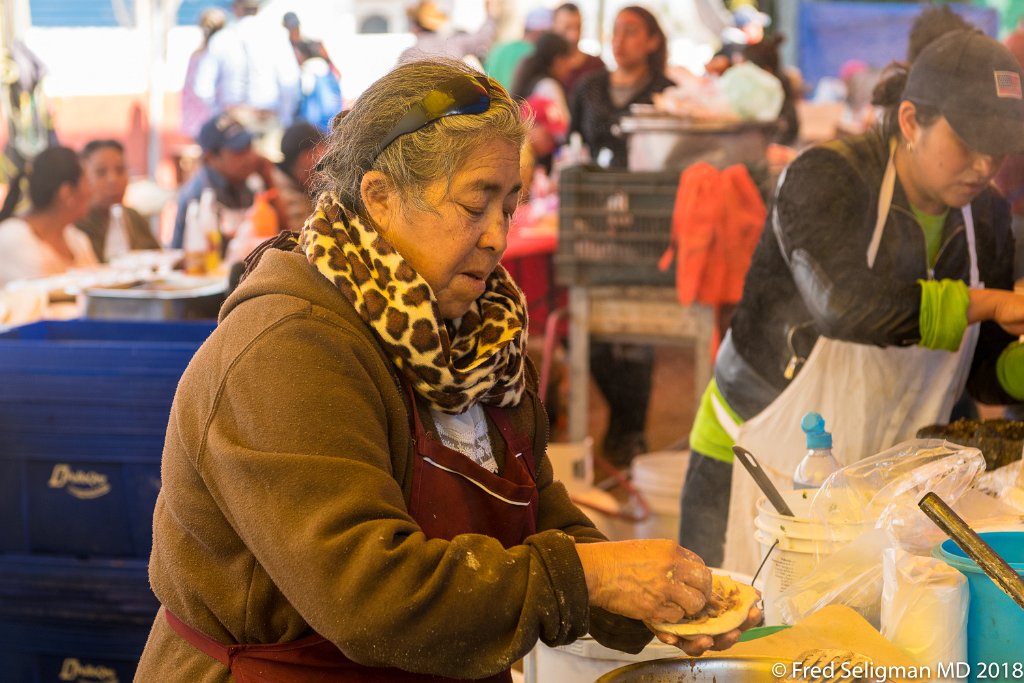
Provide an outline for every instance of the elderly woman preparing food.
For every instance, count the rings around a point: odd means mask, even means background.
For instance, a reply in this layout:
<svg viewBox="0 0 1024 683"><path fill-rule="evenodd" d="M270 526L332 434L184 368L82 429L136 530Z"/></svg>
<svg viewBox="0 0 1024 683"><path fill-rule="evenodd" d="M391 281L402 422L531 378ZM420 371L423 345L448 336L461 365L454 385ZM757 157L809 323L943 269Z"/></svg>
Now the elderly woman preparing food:
<svg viewBox="0 0 1024 683"><path fill-rule="evenodd" d="M567 644L586 632L613 648L636 652L652 638L642 621L675 622L702 609L712 587L710 574L699 557L668 540L608 542L572 504L546 458L546 417L536 392L536 373L525 357L526 315L524 297L499 263L520 191L519 156L526 129L516 104L501 86L458 62L430 61L404 64L371 86L333 130L321 165L325 190L300 235L282 235L249 258L249 273L224 305L218 328L196 356L180 383L168 426L150 569L152 587L162 604L139 667L139 681L301 681L510 680L509 667L537 643ZM713 638L660 637L692 653L735 643L740 629ZM741 629L760 618L755 608Z"/></svg>

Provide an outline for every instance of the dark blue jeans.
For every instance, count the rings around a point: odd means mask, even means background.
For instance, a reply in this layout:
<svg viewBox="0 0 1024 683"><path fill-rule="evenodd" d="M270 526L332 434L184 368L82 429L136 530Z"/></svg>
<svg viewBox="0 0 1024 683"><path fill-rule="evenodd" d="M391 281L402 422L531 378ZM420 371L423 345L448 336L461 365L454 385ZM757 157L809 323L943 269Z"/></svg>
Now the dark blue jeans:
<svg viewBox="0 0 1024 683"><path fill-rule="evenodd" d="M679 536L679 544L698 554L709 567L720 567L724 558L724 545L731 489L732 465L691 450L689 462L681 497L681 514Z"/></svg>

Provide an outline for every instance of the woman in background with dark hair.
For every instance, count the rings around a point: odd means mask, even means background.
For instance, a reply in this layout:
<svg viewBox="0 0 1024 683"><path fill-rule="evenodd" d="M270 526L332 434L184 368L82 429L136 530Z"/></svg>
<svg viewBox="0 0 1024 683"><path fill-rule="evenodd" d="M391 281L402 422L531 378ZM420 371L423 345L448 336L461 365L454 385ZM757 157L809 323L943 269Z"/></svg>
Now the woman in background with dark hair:
<svg viewBox="0 0 1024 683"><path fill-rule="evenodd" d="M665 36L653 14L639 6L628 6L619 11L613 26L612 45L616 66L612 72L594 72L582 79L572 94L570 107L571 129L580 133L593 158L599 160L610 153L609 166L620 168L627 167L626 141L618 131L619 119L628 113L632 104L653 104L653 95L675 84L665 74L667 63L667 46ZM650 395L653 364L653 350L646 346L599 343L591 346L590 360L593 376L609 406L609 425L602 444L602 452L609 462L619 468L629 467L632 457L647 450L644 431Z"/></svg>
<svg viewBox="0 0 1024 683"><path fill-rule="evenodd" d="M617 129L620 118L628 113L632 104L652 104L653 95L675 84L665 74L667 66L667 44L665 36L656 18L650 11L638 6L627 6L619 11L613 26L612 46L616 67L612 72L594 72L582 79L572 94L570 106L572 131L580 132L594 159L598 159L603 148L611 152L610 166L627 167L626 142Z"/></svg>
<svg viewBox="0 0 1024 683"><path fill-rule="evenodd" d="M528 139L538 163L550 169L551 155L556 147L564 142L569 126L569 112L562 81L569 72L570 44L558 34L547 32L538 37L533 52L526 56L517 68L512 84L511 94L524 100L533 115L533 125Z"/></svg>
<svg viewBox="0 0 1024 683"><path fill-rule="evenodd" d="M80 154L84 172L92 187L92 201L87 215L75 222L76 226L90 237L95 254L103 263L109 260L106 254L107 239L114 206L120 206L129 249L159 249L160 245L145 217L130 207L122 206L128 182L123 144L113 139L95 139L86 144Z"/></svg>
<svg viewBox="0 0 1024 683"><path fill-rule="evenodd" d="M65 147L55 146L42 151L11 183L0 214L0 287L13 280L57 275L70 269L97 265L97 259L88 236L72 224L87 213L91 196L91 189L75 151ZM13 216L22 196L21 182L27 179L31 207L23 216Z"/></svg>

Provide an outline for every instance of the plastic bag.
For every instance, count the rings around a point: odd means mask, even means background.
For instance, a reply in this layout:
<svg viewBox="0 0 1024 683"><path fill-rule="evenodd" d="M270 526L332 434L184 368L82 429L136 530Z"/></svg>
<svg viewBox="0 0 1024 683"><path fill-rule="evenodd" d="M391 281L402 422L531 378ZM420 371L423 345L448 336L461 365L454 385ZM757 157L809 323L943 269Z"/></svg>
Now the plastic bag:
<svg viewBox="0 0 1024 683"><path fill-rule="evenodd" d="M826 606L832 604L843 604L855 610L877 629L880 623L880 599L882 588L881 558L883 552L890 546L887 534L882 529L872 529L820 561L813 571L793 583L777 597L777 609L784 623L795 624Z"/></svg>
<svg viewBox="0 0 1024 683"><path fill-rule="evenodd" d="M952 505L973 485L985 469L985 459L979 450L936 439L918 439L904 442L892 448L838 470L819 489L812 502L812 515L826 524L872 523L888 532L892 545L919 554L925 554L946 537L917 506L924 493L933 492Z"/></svg>
<svg viewBox="0 0 1024 683"><path fill-rule="evenodd" d="M730 68L718 80L719 89L729 103L732 110L742 119L768 122L777 119L781 111L785 97L782 85L778 78L750 62L744 62Z"/></svg>
<svg viewBox="0 0 1024 683"><path fill-rule="evenodd" d="M898 549L887 549L883 554L883 586L881 606L881 634L916 658L919 662L936 670L939 663L967 662L967 645L966 628L969 600L969 593L966 576L937 558L915 556Z"/></svg>
<svg viewBox="0 0 1024 683"><path fill-rule="evenodd" d="M952 506L970 489L985 468L985 461L980 451L939 440L927 439L908 441L839 470L829 477L815 495L811 505L812 515L826 525L872 524L874 528L822 560L813 571L792 584L778 596L778 607L784 621L793 624L828 604L842 604L853 608L874 625L879 627L883 580L882 555L887 548L899 548L918 555L928 555L933 547L947 537L918 507L918 500L931 490Z"/></svg>

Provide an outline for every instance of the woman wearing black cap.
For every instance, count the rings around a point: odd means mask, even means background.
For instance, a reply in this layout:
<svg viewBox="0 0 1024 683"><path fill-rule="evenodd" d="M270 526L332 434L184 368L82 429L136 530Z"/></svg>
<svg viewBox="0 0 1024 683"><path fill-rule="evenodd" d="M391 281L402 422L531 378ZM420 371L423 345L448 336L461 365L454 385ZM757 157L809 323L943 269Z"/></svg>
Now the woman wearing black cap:
<svg viewBox="0 0 1024 683"><path fill-rule="evenodd" d="M1024 329L1024 298L1012 295L1013 241L1006 204L989 185L1006 153L1024 149L1024 105L1021 69L1006 48L978 32L956 31L937 39L918 57L909 73L896 71L876 89L876 103L889 107L883 124L862 135L820 145L801 154L780 177L775 204L748 274L744 294L717 358L715 376L705 394L691 436L693 455L682 498L683 544L698 551L711 565L720 557L727 509L728 532L724 567L754 570L758 552L752 537L757 488L746 472L732 477L730 446L737 443L753 452L778 486L791 488L794 468L805 451L799 420L808 410L822 413L836 438L836 453L845 465L913 437L922 426L947 421L954 402L964 388L982 403L1003 404L1024 398L1024 349L1014 340Z"/></svg>

